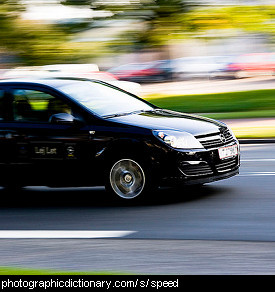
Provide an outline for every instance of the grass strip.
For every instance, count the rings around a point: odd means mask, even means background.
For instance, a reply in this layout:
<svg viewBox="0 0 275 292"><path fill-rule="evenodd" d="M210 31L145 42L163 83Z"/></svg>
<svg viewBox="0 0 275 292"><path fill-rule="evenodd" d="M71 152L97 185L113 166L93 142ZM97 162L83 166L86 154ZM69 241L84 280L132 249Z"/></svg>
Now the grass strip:
<svg viewBox="0 0 275 292"><path fill-rule="evenodd" d="M222 119L237 118L270 117L275 117L275 89L269 89L267 90L258 90L248 91L232 92L208 94L178 95L167 96L167 95L155 94L147 95L144 99L160 107L182 112L191 113L198 113L209 117Z"/></svg>
<svg viewBox="0 0 275 292"><path fill-rule="evenodd" d="M270 127L265 126L261 127L231 127L232 131L233 131L237 138L241 139L258 138L274 138L275 136L275 129L274 127Z"/></svg>
<svg viewBox="0 0 275 292"><path fill-rule="evenodd" d="M0 267L0 275L126 275L126 273L113 272L109 271L66 271L52 270L36 269L32 269L12 267Z"/></svg>

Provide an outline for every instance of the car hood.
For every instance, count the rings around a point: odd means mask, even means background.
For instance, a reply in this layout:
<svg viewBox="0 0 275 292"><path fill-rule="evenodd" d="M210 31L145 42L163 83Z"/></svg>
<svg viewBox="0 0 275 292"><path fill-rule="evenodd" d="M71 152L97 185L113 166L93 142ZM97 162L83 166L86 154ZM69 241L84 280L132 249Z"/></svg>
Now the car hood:
<svg viewBox="0 0 275 292"><path fill-rule="evenodd" d="M176 112L168 110L158 109L154 111L137 113L116 117L110 118L109 120L129 125L136 126L153 130L171 130L184 131L189 133L195 136L219 132L221 127L222 128L227 126L223 123L218 121L203 117L195 115Z"/></svg>

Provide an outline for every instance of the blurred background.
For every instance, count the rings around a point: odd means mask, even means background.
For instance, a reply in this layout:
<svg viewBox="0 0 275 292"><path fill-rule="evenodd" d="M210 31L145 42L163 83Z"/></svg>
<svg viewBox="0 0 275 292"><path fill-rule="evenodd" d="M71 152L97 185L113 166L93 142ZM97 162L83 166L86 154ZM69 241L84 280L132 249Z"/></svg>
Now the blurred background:
<svg viewBox="0 0 275 292"><path fill-rule="evenodd" d="M260 130L256 131L254 126L235 124L237 119L266 118L272 119L275 115L274 89L275 55L275 3L271 0L139 0L0 0L0 79L39 76L75 77L104 80L136 94L162 107L186 112L202 114L206 116L235 122L232 126L238 137L248 137L275 136L275 131L271 121L265 122Z"/></svg>

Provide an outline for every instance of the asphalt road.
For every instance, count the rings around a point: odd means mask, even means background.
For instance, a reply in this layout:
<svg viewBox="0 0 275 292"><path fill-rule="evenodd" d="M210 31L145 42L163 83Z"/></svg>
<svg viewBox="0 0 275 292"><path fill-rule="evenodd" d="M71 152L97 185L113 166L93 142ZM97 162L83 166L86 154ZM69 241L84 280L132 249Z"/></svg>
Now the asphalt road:
<svg viewBox="0 0 275 292"><path fill-rule="evenodd" d="M108 201L103 188L55 189L29 187L16 193L0 190L2 206L0 210L0 230L120 230L133 232L124 237L104 239L0 239L0 266L13 266L70 270L98 270L150 274L275 274L275 144L259 144L255 145L241 145L241 171L239 176L217 182L198 188L172 189L161 189L152 200L131 206L131 205Z"/></svg>

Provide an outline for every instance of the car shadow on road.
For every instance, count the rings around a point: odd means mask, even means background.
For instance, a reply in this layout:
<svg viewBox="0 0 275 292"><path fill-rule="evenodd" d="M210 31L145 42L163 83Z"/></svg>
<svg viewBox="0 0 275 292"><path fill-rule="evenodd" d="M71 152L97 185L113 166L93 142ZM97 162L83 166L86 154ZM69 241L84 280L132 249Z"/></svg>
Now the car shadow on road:
<svg viewBox="0 0 275 292"><path fill-rule="evenodd" d="M27 187L20 189L10 189L0 188L1 203L0 208L11 208L56 207L81 207L85 208L90 207L106 207L137 206L170 205L168 204L186 203L191 201L202 200L215 196L221 196L230 191L228 187L211 185L207 185L203 186L168 187L160 188L156 191L148 196L138 200L123 200L111 197L105 190L103 187L81 188L59 188L37 187Z"/></svg>
<svg viewBox="0 0 275 292"><path fill-rule="evenodd" d="M149 198L140 204L147 205L165 205L181 203L186 203L195 201L204 200L214 196L221 196L228 192L228 188L219 186L209 185L202 186L191 186L173 187L169 187L161 188L156 192Z"/></svg>

